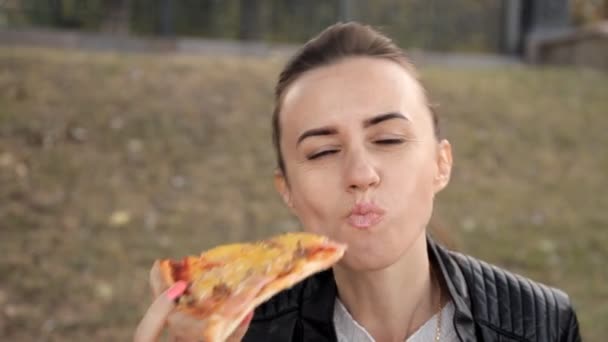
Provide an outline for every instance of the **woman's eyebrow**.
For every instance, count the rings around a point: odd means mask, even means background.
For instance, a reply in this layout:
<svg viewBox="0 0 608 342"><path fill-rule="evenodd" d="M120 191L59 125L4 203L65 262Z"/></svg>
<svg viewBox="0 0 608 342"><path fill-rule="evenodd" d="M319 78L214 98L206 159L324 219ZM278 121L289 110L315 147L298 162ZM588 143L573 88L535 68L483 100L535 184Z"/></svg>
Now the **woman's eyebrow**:
<svg viewBox="0 0 608 342"><path fill-rule="evenodd" d="M366 119L363 123L363 127L366 128L370 126L375 125L388 120L395 119L400 119L404 120L409 121L409 119L401 113L397 112L391 112L387 113L381 114L375 116L371 118ZM319 128L314 128L306 131L300 135L297 141L296 146L298 146L304 139L315 136L324 136L337 134L337 129L333 127L321 127Z"/></svg>
<svg viewBox="0 0 608 342"><path fill-rule="evenodd" d="M380 114L375 116L371 118L366 119L363 123L363 127L366 128L370 126L375 125L388 120L395 119L400 119L404 120L409 121L409 120L406 116L401 113L397 112L390 112L388 113Z"/></svg>
<svg viewBox="0 0 608 342"><path fill-rule="evenodd" d="M296 146L300 144L303 140L309 137L317 136L321 136L337 134L337 130L335 128L331 127L323 127L319 128L316 128L305 131L298 139Z"/></svg>

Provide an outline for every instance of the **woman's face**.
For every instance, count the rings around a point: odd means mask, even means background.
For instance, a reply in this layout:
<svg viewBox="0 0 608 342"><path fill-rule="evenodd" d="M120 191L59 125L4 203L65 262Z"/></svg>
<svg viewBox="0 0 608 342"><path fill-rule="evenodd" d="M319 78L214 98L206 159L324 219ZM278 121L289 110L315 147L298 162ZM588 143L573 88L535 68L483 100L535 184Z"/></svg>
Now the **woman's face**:
<svg viewBox="0 0 608 342"><path fill-rule="evenodd" d="M349 245L342 265L356 270L370 270L383 268L397 261L425 231L432 212L434 195L447 184L452 163L450 146L447 141L437 142L424 93L417 81L408 74L403 67L389 60L367 57L352 57L331 65L314 69L300 76L285 92L280 116L281 134L281 149L285 162L287 178L278 173L275 182L284 200L301 222L306 231L322 234Z"/></svg>

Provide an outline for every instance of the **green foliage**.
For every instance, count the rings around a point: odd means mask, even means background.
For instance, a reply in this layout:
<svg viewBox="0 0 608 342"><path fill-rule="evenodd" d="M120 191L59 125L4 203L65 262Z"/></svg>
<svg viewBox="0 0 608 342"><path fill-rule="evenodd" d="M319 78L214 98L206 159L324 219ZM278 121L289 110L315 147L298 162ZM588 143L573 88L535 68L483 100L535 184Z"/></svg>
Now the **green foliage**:
<svg viewBox="0 0 608 342"><path fill-rule="evenodd" d="M279 42L304 42L317 33L326 27L334 23L338 20L338 7L336 1L313 0L309 1L301 1L265 0L266 12L266 17L264 21L268 23L268 27L266 36L269 40Z"/></svg>
<svg viewBox="0 0 608 342"><path fill-rule="evenodd" d="M256 10L248 12L241 7L242 0L188 0L178 1L156 0L115 0L111 1L93 0L24 0L22 7L9 11L12 26L26 25L93 30L111 30L113 26L125 26L132 34L153 36L162 34L227 39L238 39L247 19L253 19L255 30L261 32L258 36L269 42L303 42L329 25L341 19L340 0L248 0L248 8ZM444 50L497 51L501 16L500 2L495 0L437 0L433 1L415 0L410 1L390 0L367 1L363 0L351 0L352 18L382 28L404 47ZM127 14L123 17L119 14L120 10Z"/></svg>
<svg viewBox="0 0 608 342"><path fill-rule="evenodd" d="M238 30L239 9L238 2L234 0L225 1L209 0L202 1L192 0L178 1L171 2L170 16L170 20L173 24L173 33L177 35L206 37L236 39ZM162 9L159 1L152 2L145 0L133 0L131 11L131 29L135 34L152 35L161 33L160 22L160 18L162 14Z"/></svg>
<svg viewBox="0 0 608 342"><path fill-rule="evenodd" d="M61 0L57 1L39 0L23 0L20 7L16 7L9 10L14 14L14 18L19 18L12 23L16 25L24 25L47 26L61 28L74 28L92 30L98 29L103 16L101 15L103 12L102 0Z"/></svg>
<svg viewBox="0 0 608 342"><path fill-rule="evenodd" d="M497 50L500 20L500 2L493 0L462 0L440 1L413 0L409 1L380 0L372 2L357 0L357 8L356 18L362 21L382 28L402 46L410 48L430 48L436 50L465 50L472 51Z"/></svg>

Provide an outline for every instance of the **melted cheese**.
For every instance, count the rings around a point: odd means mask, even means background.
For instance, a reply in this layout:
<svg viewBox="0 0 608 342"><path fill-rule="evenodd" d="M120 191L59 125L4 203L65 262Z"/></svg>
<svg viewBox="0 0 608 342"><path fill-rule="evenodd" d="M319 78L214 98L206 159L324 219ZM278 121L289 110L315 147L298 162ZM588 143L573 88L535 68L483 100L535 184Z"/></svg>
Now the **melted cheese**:
<svg viewBox="0 0 608 342"><path fill-rule="evenodd" d="M299 248L304 249L311 246L324 243L327 239L323 237L307 233L290 233L281 235L269 240L254 243L234 244L219 246L201 254L200 259L200 265L208 264L219 265L208 269L201 267L194 267L191 271L192 280L191 291L195 298L200 301L212 294L214 287L224 283L234 292L238 292L241 286L249 277L258 275L275 277L305 261L298 258L294 258L294 254Z"/></svg>
<svg viewBox="0 0 608 342"><path fill-rule="evenodd" d="M282 244L288 248L293 249L297 247L298 243L300 243L302 247L307 247L324 243L328 241L328 239L322 236L317 235L309 233L300 232L296 233L291 233L280 235L270 240L271 241L276 241Z"/></svg>

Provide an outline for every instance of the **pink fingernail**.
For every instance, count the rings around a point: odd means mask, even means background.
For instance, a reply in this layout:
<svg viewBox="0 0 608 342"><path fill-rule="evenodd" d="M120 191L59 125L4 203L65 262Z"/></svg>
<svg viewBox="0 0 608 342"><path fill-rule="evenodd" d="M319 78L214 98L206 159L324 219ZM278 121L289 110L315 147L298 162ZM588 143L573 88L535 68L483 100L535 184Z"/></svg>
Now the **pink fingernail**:
<svg viewBox="0 0 608 342"><path fill-rule="evenodd" d="M183 294L187 288L189 284L185 281L181 280L173 284L170 288L166 293L166 296L172 301L173 301Z"/></svg>

